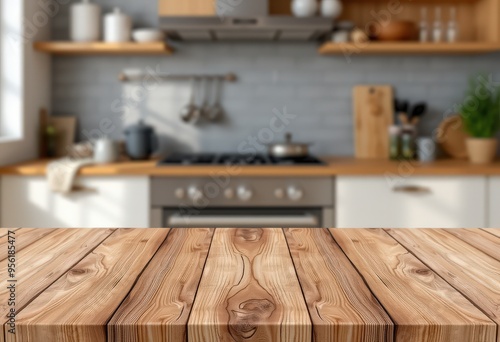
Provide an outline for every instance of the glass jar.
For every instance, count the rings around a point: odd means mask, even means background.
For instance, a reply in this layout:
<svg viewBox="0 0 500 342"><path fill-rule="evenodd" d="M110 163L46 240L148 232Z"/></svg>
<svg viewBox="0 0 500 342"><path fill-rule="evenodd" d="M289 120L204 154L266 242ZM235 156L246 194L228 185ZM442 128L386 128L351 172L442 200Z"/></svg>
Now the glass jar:
<svg viewBox="0 0 500 342"><path fill-rule="evenodd" d="M389 127L388 131L389 137L389 158L392 160L398 160L400 156L401 146L401 128L398 126L394 125Z"/></svg>

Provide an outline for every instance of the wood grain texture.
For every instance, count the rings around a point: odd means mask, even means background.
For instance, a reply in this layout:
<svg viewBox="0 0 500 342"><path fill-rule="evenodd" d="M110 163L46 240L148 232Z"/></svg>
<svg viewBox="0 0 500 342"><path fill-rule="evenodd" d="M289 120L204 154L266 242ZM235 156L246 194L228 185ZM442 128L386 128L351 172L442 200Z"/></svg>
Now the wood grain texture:
<svg viewBox="0 0 500 342"><path fill-rule="evenodd" d="M47 42L35 42L34 45L35 50L56 55L169 55L173 53L173 49L164 42L140 43L133 42L115 43L100 42L80 43L69 41L49 41Z"/></svg>
<svg viewBox="0 0 500 342"><path fill-rule="evenodd" d="M388 129L394 122L394 103L393 88L389 85L374 85L372 86L355 86L353 90L354 125L355 145L355 154L356 158L365 159L389 159L389 140Z"/></svg>
<svg viewBox="0 0 500 342"><path fill-rule="evenodd" d="M55 229L50 229L24 228L22 229L14 230L14 234L15 240L16 252L20 252L20 251L34 242L39 240L45 236L55 231ZM9 236L5 235L0 238L0 261L4 261L7 257L8 249L8 237Z"/></svg>
<svg viewBox="0 0 500 342"><path fill-rule="evenodd" d="M313 325L314 341L346 342L393 341L394 327L390 318L372 294L356 270L330 235L327 229L306 229L292 228L284 230L297 273L309 310Z"/></svg>
<svg viewBox="0 0 500 342"><path fill-rule="evenodd" d="M499 325L500 323L500 262L460 239L442 230L429 229L415 230L388 230L389 234L397 240L455 288L462 293ZM497 340L500 342L500 335Z"/></svg>
<svg viewBox="0 0 500 342"><path fill-rule="evenodd" d="M452 287L381 229L329 229L332 235L361 274L372 291L389 314L396 325L396 341L411 342L415 341L440 342L448 341L461 342L477 341L492 342L496 341L496 325L467 299Z"/></svg>
<svg viewBox="0 0 500 342"><path fill-rule="evenodd" d="M57 341L100 342L106 341L106 324L133 286L136 280L168 234L169 229L121 229L116 231L107 239L53 284L21 311L17 318L17 333L15 337L8 335L7 341L27 341L34 342Z"/></svg>
<svg viewBox="0 0 500 342"><path fill-rule="evenodd" d="M21 228L0 228L0 238L6 236L8 234L9 230L12 231L16 231L20 229Z"/></svg>
<svg viewBox="0 0 500 342"><path fill-rule="evenodd" d="M239 167L237 173L231 175L236 177L251 176L324 176L347 175L372 175L399 174L410 167L414 175L500 175L500 159L490 164L484 165L471 164L466 160L445 159L436 161L432 163L420 163L416 161L407 161L403 162L386 160L364 160L347 157L322 156L322 160L326 162L326 166L287 166L283 167L271 166L259 166ZM80 169L78 176L112 176L116 175L139 176L147 175L152 176L188 177L195 176L209 176L215 174L228 174L227 166L181 166L157 167L157 160L150 160L146 161L124 161L110 164L86 166ZM35 176L46 176L46 167L50 160L35 160L10 166L0 167L0 175Z"/></svg>
<svg viewBox="0 0 500 342"><path fill-rule="evenodd" d="M188 324L189 341L222 341L281 341L286 342L311 340L312 329L307 308L295 272L283 233L280 229L217 229L214 235L202 278Z"/></svg>
<svg viewBox="0 0 500 342"><path fill-rule="evenodd" d="M211 0L185 0L181 1L175 0L159 0L158 3L159 10L158 13L162 16L214 16L218 14L216 12L217 8L216 4Z"/></svg>
<svg viewBox="0 0 500 342"><path fill-rule="evenodd" d="M112 233L111 229L56 229L18 252L16 256L16 278L18 279L16 295L16 310L18 311L25 307L28 303L77 263ZM10 308L4 298L8 298L8 269L1 267L0 272L0 317L5 317ZM39 232L45 229L36 229L27 233L40 238ZM31 239L26 234L25 239Z"/></svg>
<svg viewBox="0 0 500 342"><path fill-rule="evenodd" d="M496 228L488 228L486 229L481 229L484 231L490 234L495 235L495 236L500 237L500 229Z"/></svg>
<svg viewBox="0 0 500 342"><path fill-rule="evenodd" d="M465 55L482 54L500 51L500 44L491 42L461 42L452 44L446 43L431 43L409 42L370 42L368 45L360 47L352 43L336 43L328 42L321 45L318 51L322 55L335 55L346 54L354 56L359 55L374 55L397 54L403 54L420 55L424 54L431 55L435 54L444 55Z"/></svg>
<svg viewBox="0 0 500 342"><path fill-rule="evenodd" d="M133 289L108 324L108 341L122 342L147 341L163 342L176 341L186 341L186 328L188 319L204 266L214 229L173 229L146 268Z"/></svg>
<svg viewBox="0 0 500 342"><path fill-rule="evenodd" d="M447 229L443 230L453 235L478 249L492 257L500 261L500 237L498 237L485 231L478 229Z"/></svg>

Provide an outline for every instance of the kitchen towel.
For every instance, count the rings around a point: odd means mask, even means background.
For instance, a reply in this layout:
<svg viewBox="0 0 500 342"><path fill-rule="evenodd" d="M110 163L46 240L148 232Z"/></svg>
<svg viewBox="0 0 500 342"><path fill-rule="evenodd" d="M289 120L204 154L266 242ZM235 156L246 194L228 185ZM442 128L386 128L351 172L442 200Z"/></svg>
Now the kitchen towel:
<svg viewBox="0 0 500 342"><path fill-rule="evenodd" d="M89 158L85 159L79 159L63 158L49 163L47 167L47 178L50 189L54 192L65 194L68 194L75 190L75 182L78 171L83 167L93 163L93 159Z"/></svg>

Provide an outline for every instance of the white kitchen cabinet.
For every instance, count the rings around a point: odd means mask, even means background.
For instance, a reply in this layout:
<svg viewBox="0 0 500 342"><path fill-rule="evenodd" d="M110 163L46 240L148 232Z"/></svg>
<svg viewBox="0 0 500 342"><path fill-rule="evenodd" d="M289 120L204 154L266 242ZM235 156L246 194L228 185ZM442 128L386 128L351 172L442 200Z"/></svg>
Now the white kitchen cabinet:
<svg viewBox="0 0 500 342"><path fill-rule="evenodd" d="M452 228L485 227L487 223L486 213L487 203L487 177L443 176L421 177L349 176L342 176L337 178L336 195L336 226L340 228L364 228L368 227L381 228ZM500 200L500 186L498 196Z"/></svg>
<svg viewBox="0 0 500 342"><path fill-rule="evenodd" d="M78 182L86 191L72 193L66 196L53 192L49 189L46 177L30 176L3 176L2 180L1 193L1 213L0 217L2 227L56 227L67 228L80 227L84 228L101 227L148 227L150 206L149 193L149 177L79 177Z"/></svg>
<svg viewBox="0 0 500 342"><path fill-rule="evenodd" d="M489 180L489 187L488 185L489 192L488 223L487 223L489 228L500 228L500 177L490 177Z"/></svg>

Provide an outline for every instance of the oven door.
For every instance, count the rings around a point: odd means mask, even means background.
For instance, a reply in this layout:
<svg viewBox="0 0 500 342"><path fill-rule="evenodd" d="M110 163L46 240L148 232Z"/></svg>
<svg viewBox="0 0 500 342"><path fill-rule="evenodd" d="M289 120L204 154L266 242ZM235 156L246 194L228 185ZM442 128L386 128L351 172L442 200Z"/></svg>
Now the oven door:
<svg viewBox="0 0 500 342"><path fill-rule="evenodd" d="M282 209L246 209L209 209L186 211L183 212L178 209L164 209L163 214L163 226L171 228L194 227L217 227L221 228L230 227L244 228L249 227L255 228L264 227L289 227L316 228L322 226L322 220L321 209L294 209L290 208Z"/></svg>

